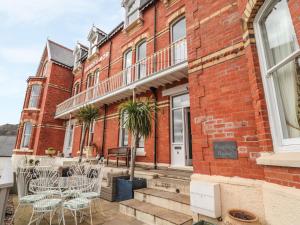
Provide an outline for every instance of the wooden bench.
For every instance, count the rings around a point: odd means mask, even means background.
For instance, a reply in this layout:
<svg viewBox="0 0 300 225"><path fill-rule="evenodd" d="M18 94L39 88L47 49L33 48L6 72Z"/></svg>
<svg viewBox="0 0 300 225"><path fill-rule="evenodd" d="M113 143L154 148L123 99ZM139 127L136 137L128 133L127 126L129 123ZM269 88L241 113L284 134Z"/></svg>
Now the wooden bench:
<svg viewBox="0 0 300 225"><path fill-rule="evenodd" d="M130 147L119 147L115 148L112 148L108 149L107 160L107 166L109 162L109 158L112 157L116 157L117 162L117 166L118 168L118 164L119 158L124 158L125 156L126 160L126 165L128 168L129 164L130 152Z"/></svg>

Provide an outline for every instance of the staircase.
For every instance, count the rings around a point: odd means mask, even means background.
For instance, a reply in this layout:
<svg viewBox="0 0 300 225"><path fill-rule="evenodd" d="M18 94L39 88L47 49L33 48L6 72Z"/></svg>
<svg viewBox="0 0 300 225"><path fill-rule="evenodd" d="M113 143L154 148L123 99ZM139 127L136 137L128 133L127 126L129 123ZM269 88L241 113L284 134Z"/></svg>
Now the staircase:
<svg viewBox="0 0 300 225"><path fill-rule="evenodd" d="M126 215L134 217L144 223L151 225L192 225L193 222L192 215L190 208L189 185L190 181L189 179L183 178L163 176L155 179L151 179L147 180L147 188L136 190L134 193L134 199L120 202L120 212Z"/></svg>

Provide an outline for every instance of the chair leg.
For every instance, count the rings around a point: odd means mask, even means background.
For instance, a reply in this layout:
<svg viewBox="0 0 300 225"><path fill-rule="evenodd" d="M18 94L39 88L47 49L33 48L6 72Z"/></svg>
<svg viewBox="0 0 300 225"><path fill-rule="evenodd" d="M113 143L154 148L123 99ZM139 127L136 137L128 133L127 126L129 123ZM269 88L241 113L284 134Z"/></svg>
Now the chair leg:
<svg viewBox="0 0 300 225"><path fill-rule="evenodd" d="M32 221L34 215L34 211L33 209L32 214L30 218L30 220L28 224L29 225L33 222Z"/></svg>
<svg viewBox="0 0 300 225"><path fill-rule="evenodd" d="M15 218L18 208L19 210L20 204L21 203L19 203L15 210L14 214L12 218L13 220Z"/></svg>
<svg viewBox="0 0 300 225"><path fill-rule="evenodd" d="M63 206L61 210L62 216L63 225L65 225L64 211L64 210Z"/></svg>
<svg viewBox="0 0 300 225"><path fill-rule="evenodd" d="M50 215L50 217L49 224L52 225L53 212L51 210Z"/></svg>
<svg viewBox="0 0 300 225"><path fill-rule="evenodd" d="M77 220L77 211L75 211L74 215L75 221L75 225L78 225Z"/></svg>
<svg viewBox="0 0 300 225"><path fill-rule="evenodd" d="M92 208L90 203L90 217L91 225L93 225L92 214Z"/></svg>
<svg viewBox="0 0 300 225"><path fill-rule="evenodd" d="M106 163L108 167L109 161L109 156L107 156L107 163Z"/></svg>

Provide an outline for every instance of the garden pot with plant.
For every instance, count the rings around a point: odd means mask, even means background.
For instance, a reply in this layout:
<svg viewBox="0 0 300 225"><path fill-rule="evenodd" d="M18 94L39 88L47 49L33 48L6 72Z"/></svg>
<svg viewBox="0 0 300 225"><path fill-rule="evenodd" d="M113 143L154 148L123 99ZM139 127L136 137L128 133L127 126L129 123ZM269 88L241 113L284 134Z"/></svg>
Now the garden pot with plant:
<svg viewBox="0 0 300 225"><path fill-rule="evenodd" d="M145 139L149 137L151 133L152 123L152 114L157 110L157 106L149 101L135 101L135 95L133 99L126 102L120 105L119 110L120 117L124 118L121 120L123 124L119 125L123 127L128 130L131 135L131 152L130 175L130 179L118 179L117 184L117 199L119 201L133 198L133 191L137 189L146 187L146 179L139 179L134 177L135 165L136 152L140 137Z"/></svg>
<svg viewBox="0 0 300 225"><path fill-rule="evenodd" d="M237 209L230 209L227 213L227 214L224 220L224 225L261 225L257 216L252 213L245 210Z"/></svg>
<svg viewBox="0 0 300 225"><path fill-rule="evenodd" d="M56 150L52 147L49 147L49 148L45 150L45 154L50 156L51 157L56 154Z"/></svg>
<svg viewBox="0 0 300 225"><path fill-rule="evenodd" d="M94 121L98 118L99 114L99 111L97 107L93 105L86 105L88 106L83 106L83 107L79 109L78 114L77 112L76 117L78 120L82 125L82 134L80 144L80 148L79 163L80 161L81 163L84 150L86 150L87 147L92 147L91 144L91 138L89 135L88 140L88 146L84 147L84 143L86 142L86 135L87 133L90 129ZM88 158L88 152L87 150L86 155ZM92 151L91 149L91 153L92 155Z"/></svg>

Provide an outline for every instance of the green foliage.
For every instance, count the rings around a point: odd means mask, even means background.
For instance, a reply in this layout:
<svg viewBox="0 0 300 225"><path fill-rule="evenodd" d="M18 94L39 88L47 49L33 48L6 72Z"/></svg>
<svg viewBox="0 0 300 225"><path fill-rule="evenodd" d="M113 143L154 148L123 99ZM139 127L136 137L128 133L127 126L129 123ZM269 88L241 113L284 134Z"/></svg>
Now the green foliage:
<svg viewBox="0 0 300 225"><path fill-rule="evenodd" d="M150 100L144 101L134 101L130 100L120 105L119 110L120 115L124 116L123 124L122 125L133 135L138 137L138 138L142 137L147 138L150 136L152 129L152 124L153 114L156 110L157 112L157 107L155 104L151 104Z"/></svg>
<svg viewBox="0 0 300 225"><path fill-rule="evenodd" d="M87 123L88 124L92 122L92 121L98 117L99 110L98 109L98 108L93 105L86 105L88 106L83 106L83 107L79 109L78 113L76 114L76 118L77 118L79 122L83 123Z"/></svg>

